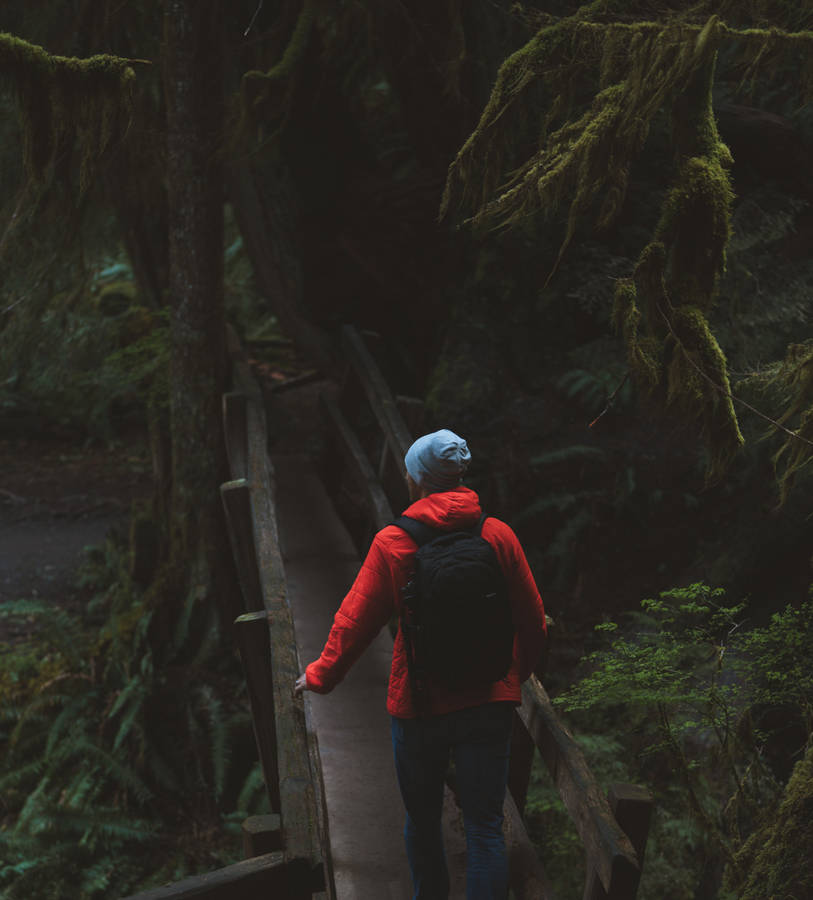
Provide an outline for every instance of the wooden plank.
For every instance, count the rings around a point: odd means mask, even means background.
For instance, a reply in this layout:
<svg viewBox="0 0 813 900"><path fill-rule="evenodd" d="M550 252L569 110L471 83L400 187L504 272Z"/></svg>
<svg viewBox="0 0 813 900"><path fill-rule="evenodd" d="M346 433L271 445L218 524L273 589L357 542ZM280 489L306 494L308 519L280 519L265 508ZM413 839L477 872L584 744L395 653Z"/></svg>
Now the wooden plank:
<svg viewBox="0 0 813 900"><path fill-rule="evenodd" d="M230 480L243 479L247 477L247 437L246 396L239 392L231 392L223 395L222 402L224 432L230 476Z"/></svg>
<svg viewBox="0 0 813 900"><path fill-rule="evenodd" d="M303 698L311 768L314 778L314 785L317 803L318 826L323 855L323 868L324 874L323 885L326 889L318 895L326 900L336 900L336 892L328 828L328 814L323 774L316 733L313 723L310 699L307 694L303 694Z"/></svg>
<svg viewBox="0 0 813 900"><path fill-rule="evenodd" d="M302 698L293 696L292 688L299 673L294 626L286 595L285 575L280 552L274 503L274 483L273 468L268 454L265 414L261 393L258 388L247 394L248 471L253 514L254 538L264 607L273 622L273 628L269 628L280 803L286 860L302 859L317 880L322 878L322 852Z"/></svg>
<svg viewBox="0 0 813 900"><path fill-rule="evenodd" d="M650 791L639 785L616 783L611 785L608 794L610 806L620 826L630 839L642 867L654 805L654 798Z"/></svg>
<svg viewBox="0 0 813 900"><path fill-rule="evenodd" d="M337 440L339 450L359 487L365 507L376 531L393 521L392 509L375 472L362 447L333 398L322 393L320 400L329 425Z"/></svg>
<svg viewBox="0 0 813 900"><path fill-rule="evenodd" d="M242 823L241 828L243 839L243 853L245 858L250 858L282 850L282 838L281 819L278 814L248 816Z"/></svg>
<svg viewBox="0 0 813 900"><path fill-rule="evenodd" d="M629 838L637 855L641 871L654 802L651 793L641 786L628 784L612 784L608 792L608 802L618 824ZM584 895L585 900L634 900L638 886L637 881L630 892L622 893L618 890L606 891L594 870L588 872Z"/></svg>
<svg viewBox="0 0 813 900"><path fill-rule="evenodd" d="M264 609L254 538L250 491L248 483L245 478L221 484L220 490L233 557L243 598L244 608L249 611Z"/></svg>
<svg viewBox="0 0 813 900"><path fill-rule="evenodd" d="M269 638L269 613L263 610L243 614L235 620L235 634L245 674L256 742L271 810L277 814L281 808L278 762L276 721L273 684L274 676L271 662Z"/></svg>
<svg viewBox="0 0 813 900"><path fill-rule="evenodd" d="M403 458L397 459L392 454L389 443L385 441L384 445L386 451L382 456L380 471L380 483L387 497L392 509L403 510L409 505L409 499L408 490L403 472Z"/></svg>
<svg viewBox="0 0 813 900"><path fill-rule="evenodd" d="M616 821L606 798L594 779L576 742L558 719L546 692L536 677L532 676L523 685L520 715L549 770L565 805L585 846L587 857L606 891L619 891L618 897L632 896L640 874L638 862L633 846Z"/></svg>
<svg viewBox="0 0 813 900"><path fill-rule="evenodd" d="M242 900L267 900L271 896L288 898L308 876L301 862L292 864L286 861L284 854L279 851L256 857L201 875L189 877L177 882L132 895L124 900L198 900L234 900L238 897Z"/></svg>
<svg viewBox="0 0 813 900"><path fill-rule="evenodd" d="M371 407L388 442L403 476L403 458L413 441L409 431L402 418L390 389L373 358L367 349L361 336L354 327L347 325L342 329L342 343L344 352L356 371Z"/></svg>
<svg viewBox="0 0 813 900"><path fill-rule="evenodd" d="M419 398L402 395L397 395L395 398L396 405L401 416L409 432L414 438L423 433L425 414L424 401Z"/></svg>

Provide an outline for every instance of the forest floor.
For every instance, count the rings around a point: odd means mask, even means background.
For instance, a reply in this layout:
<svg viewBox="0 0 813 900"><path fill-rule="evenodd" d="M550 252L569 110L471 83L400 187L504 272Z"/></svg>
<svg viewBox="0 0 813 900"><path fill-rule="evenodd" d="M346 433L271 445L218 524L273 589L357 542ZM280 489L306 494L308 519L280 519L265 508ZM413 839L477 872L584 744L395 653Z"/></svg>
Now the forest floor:
<svg viewBox="0 0 813 900"><path fill-rule="evenodd" d="M134 499L148 496L151 482L150 467L143 436L137 433L110 446L85 443L84 439L62 434L0 440L0 608L9 601L32 598L70 608L82 603L82 592L77 586L77 577L86 547L103 544L112 529L127 530L131 505ZM0 617L0 646L27 638L26 622Z"/></svg>

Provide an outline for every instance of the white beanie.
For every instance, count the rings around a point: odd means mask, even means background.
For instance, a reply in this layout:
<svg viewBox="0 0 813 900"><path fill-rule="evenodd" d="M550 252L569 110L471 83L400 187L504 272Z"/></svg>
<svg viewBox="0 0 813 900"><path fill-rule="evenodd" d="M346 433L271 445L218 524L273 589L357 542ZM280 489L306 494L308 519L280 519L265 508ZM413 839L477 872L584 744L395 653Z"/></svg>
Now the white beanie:
<svg viewBox="0 0 813 900"><path fill-rule="evenodd" d="M442 429L418 438L407 451L405 458L405 467L412 480L422 489L433 492L451 491L459 485L471 459L471 455L464 440L450 430Z"/></svg>

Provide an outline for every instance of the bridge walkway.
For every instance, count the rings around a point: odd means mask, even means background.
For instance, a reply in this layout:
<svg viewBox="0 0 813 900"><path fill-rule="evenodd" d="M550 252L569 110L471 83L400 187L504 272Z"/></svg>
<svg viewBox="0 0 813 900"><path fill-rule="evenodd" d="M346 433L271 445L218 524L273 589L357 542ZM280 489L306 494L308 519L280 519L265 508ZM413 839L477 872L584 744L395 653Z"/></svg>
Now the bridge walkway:
<svg viewBox="0 0 813 900"><path fill-rule="evenodd" d="M328 827L337 898L341 900L407 900L413 895L403 842L403 809L395 775L390 742L390 722L385 706L393 640L384 628L344 681L329 695L308 694L312 724L318 738L328 813ZM337 608L356 575L361 562L350 537L337 514L317 471L321 420L317 394L328 386L317 383L267 397L267 408L276 491L276 510L282 554L301 663L310 662L320 654ZM457 809L448 791L444 826L452 885L451 900L464 898L465 845Z"/></svg>

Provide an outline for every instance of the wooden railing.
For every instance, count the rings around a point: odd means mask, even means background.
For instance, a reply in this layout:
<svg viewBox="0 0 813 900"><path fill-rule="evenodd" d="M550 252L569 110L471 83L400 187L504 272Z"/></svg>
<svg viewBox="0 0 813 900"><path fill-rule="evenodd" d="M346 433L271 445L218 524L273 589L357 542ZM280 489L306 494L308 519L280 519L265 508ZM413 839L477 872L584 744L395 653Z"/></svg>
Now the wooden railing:
<svg viewBox="0 0 813 900"><path fill-rule="evenodd" d="M519 900L554 900L554 895L537 854L528 837L522 817L534 756L538 749L584 845L586 864L584 900L634 900L637 893L652 807L652 797L643 787L621 784L612 785L607 795L600 789L578 745L556 715L546 691L535 675L522 686L522 702L515 719L505 816L512 889ZM332 495L362 553L375 532L392 521L394 509L399 513L407 504L403 459L421 423L420 405L411 398L393 396L363 336L350 326L343 331L343 348L348 368L338 396L323 395L322 402L331 438L330 468L326 471Z"/></svg>
<svg viewBox="0 0 813 900"><path fill-rule="evenodd" d="M224 431L231 479L220 488L232 550L246 612L234 621L235 635L245 673L257 747L272 814L252 817L243 823L244 854L248 859L215 871L135 895L128 900L305 900L313 897L335 900L320 761L307 698L294 697L292 688L300 669L277 532L274 477L268 452L265 411L261 391L250 372L234 336L230 334L229 347L232 364L232 391L223 397Z"/></svg>

